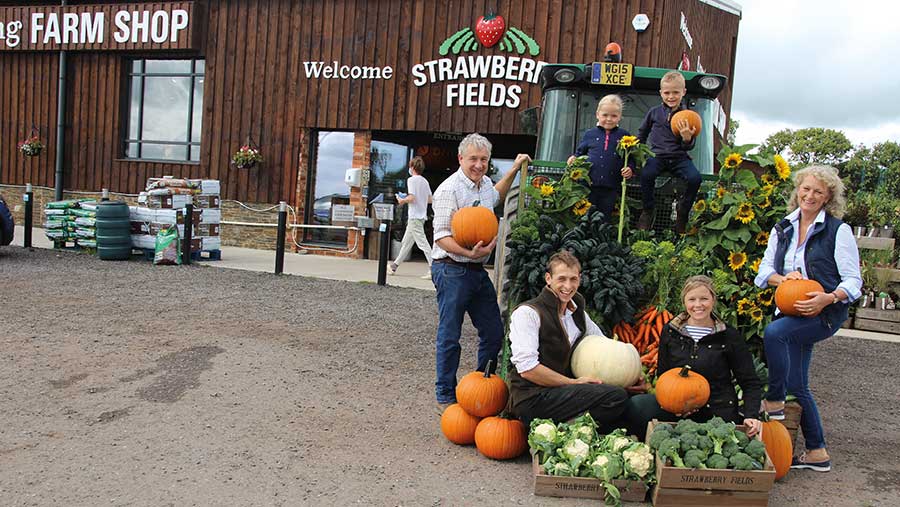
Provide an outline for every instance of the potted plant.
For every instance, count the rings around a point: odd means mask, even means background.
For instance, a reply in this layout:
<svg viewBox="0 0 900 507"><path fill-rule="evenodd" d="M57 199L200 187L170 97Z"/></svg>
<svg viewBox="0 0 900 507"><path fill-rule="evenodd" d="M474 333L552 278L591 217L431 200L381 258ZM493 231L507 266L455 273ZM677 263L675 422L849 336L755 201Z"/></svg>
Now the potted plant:
<svg viewBox="0 0 900 507"><path fill-rule="evenodd" d="M263 161L263 158L258 149L252 147L248 144L245 144L236 152L232 156L232 163L239 169L249 169L254 167Z"/></svg>
<svg viewBox="0 0 900 507"><path fill-rule="evenodd" d="M25 156L38 156L44 148L44 144L39 139L38 135L33 135L28 138L18 143L18 148Z"/></svg>

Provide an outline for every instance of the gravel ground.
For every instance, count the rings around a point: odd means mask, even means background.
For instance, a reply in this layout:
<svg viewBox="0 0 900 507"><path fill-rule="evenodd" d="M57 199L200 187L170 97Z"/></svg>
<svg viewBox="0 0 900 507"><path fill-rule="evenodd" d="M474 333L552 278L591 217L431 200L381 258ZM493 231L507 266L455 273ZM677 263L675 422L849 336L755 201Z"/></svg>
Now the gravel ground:
<svg viewBox="0 0 900 507"><path fill-rule="evenodd" d="M479 456L475 448L454 446L442 438L433 396L433 338L436 326L436 307L433 292L203 267L155 267L143 261L105 262L81 253L0 248L0 276L4 297L0 306L0 505L597 505L596 501L534 497L528 459L497 463ZM795 470L772 491L770 506L900 506L900 470L896 456L900 441L897 423L900 399L894 380L900 344L834 338L817 347L811 382L820 401L835 466L830 474ZM462 373L474 367L475 331L466 324Z"/></svg>

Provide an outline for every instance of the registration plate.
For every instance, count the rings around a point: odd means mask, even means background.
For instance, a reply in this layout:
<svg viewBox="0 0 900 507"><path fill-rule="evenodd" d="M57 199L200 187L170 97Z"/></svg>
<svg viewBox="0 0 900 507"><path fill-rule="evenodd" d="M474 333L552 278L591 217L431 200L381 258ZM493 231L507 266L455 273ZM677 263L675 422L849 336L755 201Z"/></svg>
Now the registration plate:
<svg viewBox="0 0 900 507"><path fill-rule="evenodd" d="M633 69L632 64L624 63L600 62L594 62L592 65L592 71L591 80L592 84L596 84L608 86L630 86L632 81Z"/></svg>

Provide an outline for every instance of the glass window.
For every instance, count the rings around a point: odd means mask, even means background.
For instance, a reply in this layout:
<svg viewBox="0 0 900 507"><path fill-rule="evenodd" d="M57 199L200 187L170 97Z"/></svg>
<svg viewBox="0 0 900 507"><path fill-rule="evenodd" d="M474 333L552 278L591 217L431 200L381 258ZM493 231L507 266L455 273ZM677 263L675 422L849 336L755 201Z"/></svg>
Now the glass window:
<svg viewBox="0 0 900 507"><path fill-rule="evenodd" d="M354 136L353 132L319 131L315 155L314 177L310 177L311 187L308 193L312 198L312 203L307 206L306 223L312 225L331 225L331 209L334 204L350 204L350 189L344 182L344 172L352 167ZM333 229L305 229L304 241L346 244L348 236L347 230Z"/></svg>
<svg viewBox="0 0 900 507"><path fill-rule="evenodd" d="M573 90L557 89L548 91L544 97L541 128L539 148L536 158L541 160L565 162L569 155L573 152L577 142L573 134L575 129L579 93Z"/></svg>
<svg viewBox="0 0 900 507"><path fill-rule="evenodd" d="M128 126L124 149L126 158L199 162L202 121L202 106L205 64L204 60L134 60L129 73L130 86Z"/></svg>

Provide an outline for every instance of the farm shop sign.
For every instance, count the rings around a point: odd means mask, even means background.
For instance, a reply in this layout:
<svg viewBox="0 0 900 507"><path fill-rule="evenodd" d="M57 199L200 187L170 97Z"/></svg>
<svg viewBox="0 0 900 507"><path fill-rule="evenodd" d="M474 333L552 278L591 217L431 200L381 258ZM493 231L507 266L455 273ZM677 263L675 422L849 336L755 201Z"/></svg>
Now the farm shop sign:
<svg viewBox="0 0 900 507"><path fill-rule="evenodd" d="M33 51L81 50L115 50L190 49L195 47L194 40L195 11L194 2L170 2L166 3L22 7L12 7L0 8L0 51L18 50Z"/></svg>
<svg viewBox="0 0 900 507"><path fill-rule="evenodd" d="M466 26L449 37L439 46L439 53L443 58L415 64L411 69L414 85L418 87L441 82L456 81L445 85L445 103L446 107L463 106L480 106L518 108L521 102L522 87L518 84L492 83L477 82L486 79L501 80L534 84L538 82L541 70L546 63L522 55L537 56L541 51L537 42L520 29L507 25L502 16L489 11L475 21L475 29ZM458 56L462 53L476 51L481 46L486 48L497 47L500 51L521 55L517 56L492 55ZM447 56L452 53L456 60Z"/></svg>

